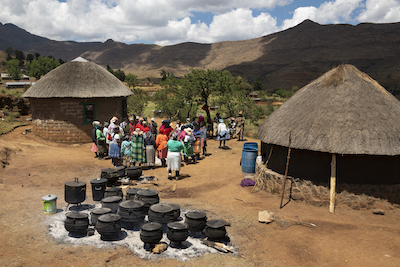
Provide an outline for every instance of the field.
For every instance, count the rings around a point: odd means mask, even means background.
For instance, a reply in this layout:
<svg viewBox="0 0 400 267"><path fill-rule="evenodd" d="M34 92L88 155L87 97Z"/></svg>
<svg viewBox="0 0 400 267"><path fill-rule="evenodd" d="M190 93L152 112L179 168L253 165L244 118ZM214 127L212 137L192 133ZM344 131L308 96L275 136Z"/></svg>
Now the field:
<svg viewBox="0 0 400 267"><path fill-rule="evenodd" d="M36 137L33 133L23 134L25 127L20 127L7 134L0 136L0 156L3 164L0 170L0 191L2 202L0 209L0 266L193 266L400 266L400 232L398 224L400 217L400 209L386 210L386 215L374 215L371 210L354 210L340 204L332 215L328 211L328 206L318 207L299 202L290 201L283 209L279 209L280 196L269 192L261 191L253 192L253 187L240 187L241 179L253 177L242 174L240 163L243 143L233 140L227 142L228 149L218 149L218 142L213 140L208 141L208 157L204 157L195 164L190 164L183 167L181 173L185 178L178 181L167 180L167 169L144 170L144 175L153 175L159 178L158 185L141 185L141 188L151 188L159 191L161 202L178 204L185 209L197 209L205 211L209 219L223 218L230 220L231 226L226 228L235 250L234 254L215 253L194 257L186 261L166 258L161 254L149 260L141 258L127 247L115 245L110 248L99 248L95 246L79 245L58 241L48 234L48 220L53 215L44 215L41 198L48 194L57 194L57 209L65 210L67 204L64 200L64 183L77 177L87 184L86 200L83 204L95 204L91 197L90 180L99 177L102 168L112 167L110 160L102 161L93 158L94 154L90 152L91 144L66 145L49 142ZM281 218L312 223L317 226L296 225L286 228L275 222L268 224L258 223L258 211L272 211ZM247 141L259 141L247 137Z"/></svg>

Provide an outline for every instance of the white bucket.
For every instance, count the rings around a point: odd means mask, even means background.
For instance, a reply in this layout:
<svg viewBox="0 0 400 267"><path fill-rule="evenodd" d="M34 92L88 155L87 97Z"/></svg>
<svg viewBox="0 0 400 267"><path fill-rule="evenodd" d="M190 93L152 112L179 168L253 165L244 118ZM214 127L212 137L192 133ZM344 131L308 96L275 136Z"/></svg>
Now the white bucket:
<svg viewBox="0 0 400 267"><path fill-rule="evenodd" d="M47 215L55 214L57 210L56 202L57 198L57 196L55 195L47 195L42 197L43 208L44 210L44 214Z"/></svg>
<svg viewBox="0 0 400 267"><path fill-rule="evenodd" d="M262 156L260 155L261 156L257 156L256 160L257 162L261 162L262 160Z"/></svg>

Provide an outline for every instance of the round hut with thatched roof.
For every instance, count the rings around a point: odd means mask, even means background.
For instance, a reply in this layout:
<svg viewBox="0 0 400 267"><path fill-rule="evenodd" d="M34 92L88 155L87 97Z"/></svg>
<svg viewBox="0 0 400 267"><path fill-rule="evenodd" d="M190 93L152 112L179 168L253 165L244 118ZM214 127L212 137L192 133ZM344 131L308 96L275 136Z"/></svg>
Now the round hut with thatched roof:
<svg viewBox="0 0 400 267"><path fill-rule="evenodd" d="M387 91L370 77L351 65L343 64L329 71L301 89L267 118L260 126L258 132L261 142L261 153L267 168L281 174L285 174L289 148L289 135L290 137L290 159L288 163L287 174L292 177L311 180L317 183L328 183L334 170L338 183L355 184L400 184L400 101Z"/></svg>
<svg viewBox="0 0 400 267"><path fill-rule="evenodd" d="M72 143L85 142L91 142L91 137L92 123L94 120L101 121L108 121L114 116L121 118L127 116L126 98L132 94L131 90L117 78L104 68L94 63L79 57L72 61L64 64L51 71L44 76L24 93L23 97L28 98L31 104L33 125L33 132L37 135L45 139L58 142L68 142Z"/></svg>

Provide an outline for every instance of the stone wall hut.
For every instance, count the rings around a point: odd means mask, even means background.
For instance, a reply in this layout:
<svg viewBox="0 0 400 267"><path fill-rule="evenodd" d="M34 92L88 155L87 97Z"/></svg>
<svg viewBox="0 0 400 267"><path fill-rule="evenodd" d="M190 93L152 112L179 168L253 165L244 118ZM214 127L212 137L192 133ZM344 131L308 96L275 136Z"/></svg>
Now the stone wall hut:
<svg viewBox="0 0 400 267"><path fill-rule="evenodd" d="M94 63L79 57L71 62L65 63L48 73L44 76L23 94L23 97L28 98L31 105L33 125L33 131L36 135L48 140L59 142L77 143L82 142L91 142L92 121L97 120L101 122L110 120L114 115L120 119L127 116L126 102L126 98L132 94L131 90L118 79L104 68Z"/></svg>
<svg viewBox="0 0 400 267"><path fill-rule="evenodd" d="M355 184L400 184L400 102L373 79L353 66L347 64L343 64L327 72L301 89L267 118L260 126L258 132L261 142L261 151L262 157L268 168L280 174L285 173L289 142L289 135L291 131L291 152L288 170L288 175L292 177L310 180L316 183L328 183L331 176L331 164L334 154L336 161L336 175L338 183Z"/></svg>

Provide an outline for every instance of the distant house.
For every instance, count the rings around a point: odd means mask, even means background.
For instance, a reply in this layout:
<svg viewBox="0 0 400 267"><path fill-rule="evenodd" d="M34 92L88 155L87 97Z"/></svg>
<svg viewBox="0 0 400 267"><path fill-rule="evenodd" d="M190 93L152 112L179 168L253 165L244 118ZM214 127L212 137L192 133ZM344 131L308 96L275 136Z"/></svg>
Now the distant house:
<svg viewBox="0 0 400 267"><path fill-rule="evenodd" d="M127 116L126 98L132 94L131 90L112 74L102 67L94 63L79 57L73 61L63 64L45 75L24 93L22 97L29 98L32 110L33 132L37 135L45 139L58 142L67 142L72 143L91 142L92 121L97 120L101 122L108 121L114 116L120 119Z"/></svg>
<svg viewBox="0 0 400 267"><path fill-rule="evenodd" d="M145 81L143 82L141 82L140 86L143 87L153 87L154 85L154 83L153 82Z"/></svg>
<svg viewBox="0 0 400 267"><path fill-rule="evenodd" d="M1 79L5 81L9 80L9 81L13 80L11 76L7 73L1 73ZM28 76L24 74L23 74L21 79L19 80L29 80L29 76Z"/></svg>
<svg viewBox="0 0 400 267"><path fill-rule="evenodd" d="M252 98L257 98L258 96L258 92L254 91L250 93L249 92L249 97Z"/></svg>
<svg viewBox="0 0 400 267"><path fill-rule="evenodd" d="M6 88L8 89L19 88L23 88L28 87L34 84L35 83L27 82L6 82Z"/></svg>

